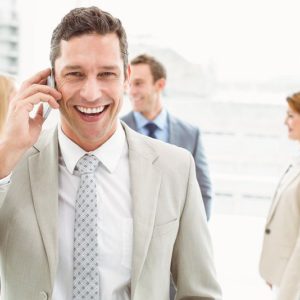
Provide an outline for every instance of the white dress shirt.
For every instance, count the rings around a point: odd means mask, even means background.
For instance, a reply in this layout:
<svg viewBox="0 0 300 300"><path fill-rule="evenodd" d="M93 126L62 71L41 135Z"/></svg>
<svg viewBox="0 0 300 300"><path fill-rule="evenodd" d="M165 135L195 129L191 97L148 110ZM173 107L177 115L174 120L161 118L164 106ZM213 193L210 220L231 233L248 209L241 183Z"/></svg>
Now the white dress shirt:
<svg viewBox="0 0 300 300"><path fill-rule="evenodd" d="M115 133L104 145L92 152L101 162L95 173L97 188L99 215L99 242L100 299L111 300L130 300L131 265L132 257L133 228L132 215L132 200L130 192L130 182L128 152L128 147L123 129L120 122ZM86 152L73 142L59 129L58 136L60 149L59 170L59 222L58 226L59 248L58 268L54 283L53 300L67 300L72 299L73 275L73 246L75 207L76 194L80 184L80 177L75 168L78 161Z"/></svg>

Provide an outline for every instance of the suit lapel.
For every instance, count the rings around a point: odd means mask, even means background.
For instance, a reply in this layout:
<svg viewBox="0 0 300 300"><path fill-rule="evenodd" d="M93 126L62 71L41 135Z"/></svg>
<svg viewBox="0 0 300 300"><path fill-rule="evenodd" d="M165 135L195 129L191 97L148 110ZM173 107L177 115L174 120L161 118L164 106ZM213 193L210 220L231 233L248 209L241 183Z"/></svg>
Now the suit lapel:
<svg viewBox="0 0 300 300"><path fill-rule="evenodd" d="M176 121L168 112L169 133L169 143L172 144L179 146L178 144L180 139L179 134L178 136L178 131L176 129Z"/></svg>
<svg viewBox="0 0 300 300"><path fill-rule="evenodd" d="M290 165L286 171L281 178L281 179L276 189L273 199L274 199L269 212L267 220L267 224L271 221L272 217L273 216L280 199L283 192L293 181L300 173L300 169L299 166L294 166Z"/></svg>
<svg viewBox="0 0 300 300"><path fill-rule="evenodd" d="M131 110L131 112L127 114L127 115L123 117L123 119L129 127L136 131L137 131L137 127L136 122L134 116L134 114Z"/></svg>
<svg viewBox="0 0 300 300"><path fill-rule="evenodd" d="M134 129L136 132L137 130L137 126L134 116L133 112L131 112L130 119L131 125L133 130Z"/></svg>
<svg viewBox="0 0 300 300"><path fill-rule="evenodd" d="M53 285L57 262L57 232L58 210L58 152L57 132L52 136L53 140L45 146L37 145L37 149L41 151L29 158L29 169L32 192L33 200L38 223L44 244L48 259L51 281Z"/></svg>
<svg viewBox="0 0 300 300"><path fill-rule="evenodd" d="M131 190L133 202L133 258L132 269L131 292L131 298L133 298L135 289L145 261L152 234L155 219L158 196L161 182L161 172L156 168L155 163L158 157L148 144L140 139L135 139L136 133L130 131L129 129L125 128L129 149L129 158L131 178Z"/></svg>

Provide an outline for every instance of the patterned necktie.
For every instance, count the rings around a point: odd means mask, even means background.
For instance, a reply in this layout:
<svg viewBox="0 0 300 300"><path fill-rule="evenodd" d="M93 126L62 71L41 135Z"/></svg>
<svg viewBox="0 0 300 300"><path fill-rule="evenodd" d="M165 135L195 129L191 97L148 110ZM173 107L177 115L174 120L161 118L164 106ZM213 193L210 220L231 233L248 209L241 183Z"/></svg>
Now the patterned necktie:
<svg viewBox="0 0 300 300"><path fill-rule="evenodd" d="M158 128L158 126L154 123L150 122L148 123L144 126L148 131L148 136L153 138L157 138L155 134L155 133Z"/></svg>
<svg viewBox="0 0 300 300"><path fill-rule="evenodd" d="M73 263L73 300L84 300L99 299L99 279L98 246L98 220L97 199L95 177L95 171L99 164L99 160L93 155L89 155L85 154L77 163L77 167L81 177L80 182L80 186L77 195L75 206L74 242Z"/></svg>

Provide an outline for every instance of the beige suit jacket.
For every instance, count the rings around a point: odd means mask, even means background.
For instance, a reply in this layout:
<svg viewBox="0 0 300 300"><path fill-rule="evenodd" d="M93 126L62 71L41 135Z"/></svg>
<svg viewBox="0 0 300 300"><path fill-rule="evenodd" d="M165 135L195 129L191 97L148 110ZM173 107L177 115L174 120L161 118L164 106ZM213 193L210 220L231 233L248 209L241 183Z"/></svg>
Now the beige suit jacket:
<svg viewBox="0 0 300 300"><path fill-rule="evenodd" d="M297 162L290 166L281 179L275 193L266 224L262 252L260 262L260 272L262 276L266 281L280 288L276 300L300 300L300 163Z"/></svg>
<svg viewBox="0 0 300 300"><path fill-rule="evenodd" d="M195 173L195 166L191 155L185 150L143 136L124 126L129 148L129 158L133 204L134 235L131 289L131 300L167 300L169 292L170 268L179 291L175 299L221 299L220 287L217 282L212 255L212 248L207 226L203 204ZM36 145L30 149L13 173L10 185L0 187L0 267L2 300L26 300L51 299L58 260L58 151L57 130L42 134Z"/></svg>

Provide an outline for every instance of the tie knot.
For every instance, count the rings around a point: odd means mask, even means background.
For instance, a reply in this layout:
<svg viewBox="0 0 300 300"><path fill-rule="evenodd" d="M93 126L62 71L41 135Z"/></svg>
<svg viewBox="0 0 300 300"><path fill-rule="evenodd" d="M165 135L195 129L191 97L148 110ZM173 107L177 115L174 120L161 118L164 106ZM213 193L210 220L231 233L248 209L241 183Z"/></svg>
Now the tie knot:
<svg viewBox="0 0 300 300"><path fill-rule="evenodd" d="M95 171L99 164L99 161L97 157L93 155L91 155L85 154L84 156L80 158L76 165L80 174L91 173L95 172Z"/></svg>
<svg viewBox="0 0 300 300"><path fill-rule="evenodd" d="M144 127L148 130L148 136L154 138L156 138L155 133L158 128L158 127L155 123L151 122L147 123Z"/></svg>

